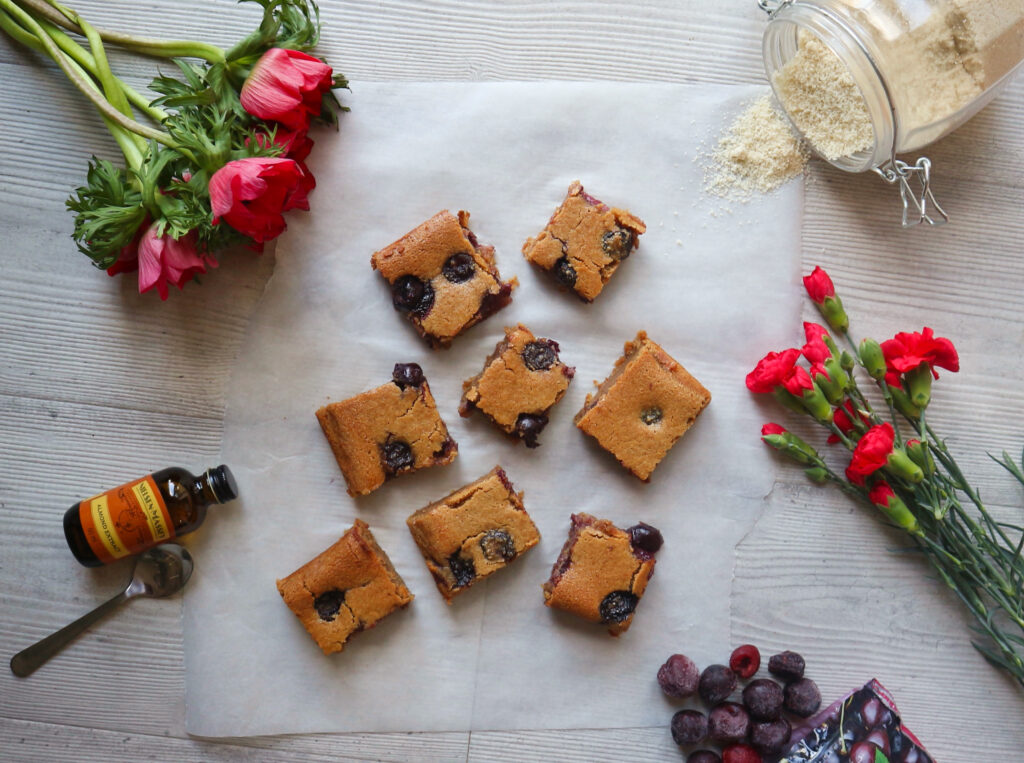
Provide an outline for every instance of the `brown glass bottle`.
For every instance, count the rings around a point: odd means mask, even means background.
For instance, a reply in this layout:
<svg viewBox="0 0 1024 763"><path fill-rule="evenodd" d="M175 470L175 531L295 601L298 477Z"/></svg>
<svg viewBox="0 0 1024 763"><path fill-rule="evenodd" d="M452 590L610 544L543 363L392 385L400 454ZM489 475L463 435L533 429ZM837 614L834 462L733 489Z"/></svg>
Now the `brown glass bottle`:
<svg viewBox="0 0 1024 763"><path fill-rule="evenodd" d="M208 505L224 503L238 497L238 487L227 465L221 465L196 476L181 467L166 468L73 505L64 514L64 529L67 541L74 556L83 565L92 567L112 562L195 530L206 519Z"/></svg>

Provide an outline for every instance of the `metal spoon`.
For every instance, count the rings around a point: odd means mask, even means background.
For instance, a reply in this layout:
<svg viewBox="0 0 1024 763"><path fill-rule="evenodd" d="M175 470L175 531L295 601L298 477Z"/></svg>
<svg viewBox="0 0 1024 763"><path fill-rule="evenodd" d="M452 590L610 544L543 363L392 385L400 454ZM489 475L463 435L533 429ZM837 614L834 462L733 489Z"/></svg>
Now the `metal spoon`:
<svg viewBox="0 0 1024 763"><path fill-rule="evenodd" d="M139 556L130 581L124 591L77 620L15 655L10 662L11 671L16 675L23 677L31 674L84 631L122 603L138 596L165 597L174 594L183 588L192 573L194 565L191 555L179 544L167 543L148 550Z"/></svg>

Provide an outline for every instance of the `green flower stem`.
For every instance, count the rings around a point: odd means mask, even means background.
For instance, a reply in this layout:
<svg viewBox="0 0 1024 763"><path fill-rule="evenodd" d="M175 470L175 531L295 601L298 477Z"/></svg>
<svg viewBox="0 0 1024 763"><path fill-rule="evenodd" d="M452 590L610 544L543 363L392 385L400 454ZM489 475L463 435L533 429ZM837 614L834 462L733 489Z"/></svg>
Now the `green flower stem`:
<svg viewBox="0 0 1024 763"><path fill-rule="evenodd" d="M220 63L226 60L225 51L212 45L198 41L162 40L136 37L108 30L96 28L96 31L102 40L146 55L163 58L196 57L212 63ZM54 0L16 0L21 4L32 9L42 16L72 32L84 35L84 29L80 26L78 14Z"/></svg>
<svg viewBox="0 0 1024 763"><path fill-rule="evenodd" d="M5 10L26 29L33 33L42 44L48 54L60 67L75 86L92 102L105 118L115 123L124 130L159 142L174 148L175 143L169 134L140 123L126 116L117 109L101 94L92 81L78 65L62 52L34 18L12 0L0 0L0 8ZM126 159L132 159L126 153Z"/></svg>
<svg viewBox="0 0 1024 763"><path fill-rule="evenodd" d="M40 20L40 24L61 50L67 54L92 75L97 78L97 67L96 62L92 55L78 44L59 27L47 20ZM160 123L169 116L165 111L150 104L147 98L123 81L115 77L117 83L130 103L156 123ZM40 44L39 50L46 52Z"/></svg>
<svg viewBox="0 0 1024 763"><path fill-rule="evenodd" d="M6 10L0 9L0 28L16 41L25 46L40 53L47 54L46 49L36 36L22 27Z"/></svg>

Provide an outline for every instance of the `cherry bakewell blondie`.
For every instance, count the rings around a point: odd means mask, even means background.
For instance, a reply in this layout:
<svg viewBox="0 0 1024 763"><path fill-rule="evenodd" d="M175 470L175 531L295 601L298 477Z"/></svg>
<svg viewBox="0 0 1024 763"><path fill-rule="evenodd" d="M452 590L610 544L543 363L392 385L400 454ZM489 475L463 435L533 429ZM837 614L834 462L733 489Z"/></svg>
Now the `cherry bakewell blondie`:
<svg viewBox="0 0 1024 763"><path fill-rule="evenodd" d="M623 356L617 360L613 372L598 388L596 394L588 395L582 409L576 414L575 423L580 430L596 439L602 447L616 457L624 467L641 480L648 481L654 469L680 437L695 423L697 417L710 402L711 393L641 330L634 340L625 344Z"/></svg>
<svg viewBox="0 0 1024 763"><path fill-rule="evenodd" d="M315 413L346 481L349 494L355 496L368 494L392 477L430 466L448 464L456 457L458 449L439 414L427 382L418 364L395 364L391 382L346 400L326 405Z"/></svg>
<svg viewBox="0 0 1024 763"><path fill-rule="evenodd" d="M443 210L396 241L372 255L371 264L390 284L394 307L407 315L419 333L434 347L448 347L455 336L509 304L516 281L502 282L495 263L493 247L481 245L468 227L469 213L460 210L457 218L447 210Z"/></svg>
<svg viewBox="0 0 1024 763"><path fill-rule="evenodd" d="M586 193L578 180L569 186L567 197L553 214L544 230L537 237L528 239L521 250L528 261L551 273L564 286L573 289L580 298L587 302L593 301L618 267L636 248L639 236L646 231L645 222L625 210L610 207Z"/></svg>
<svg viewBox="0 0 1024 763"><path fill-rule="evenodd" d="M523 506L521 493L517 493L500 465L480 479L419 510L408 518L407 523L441 594L450 605L452 598L478 581L505 567L540 541L539 532Z"/></svg>
<svg viewBox="0 0 1024 763"><path fill-rule="evenodd" d="M514 328L505 327L505 338L498 343L493 353L488 357L480 374L464 382L464 392L459 410L462 416L469 416L474 408L478 409L508 434L523 440L527 447L538 447L537 437L548 422L548 412L564 395L576 371L559 360L559 345L552 340L535 337L524 325L520 324Z"/></svg>
<svg viewBox="0 0 1024 763"><path fill-rule="evenodd" d="M390 613L409 604L414 598L384 552L376 542L366 523L357 519L355 524L332 546L288 576L277 581L277 588L283 599L325 654L342 651L347 640L356 633L372 627Z"/></svg>
<svg viewBox="0 0 1024 763"><path fill-rule="evenodd" d="M545 605L567 611L592 622L606 624L611 635L617 636L629 629L637 605L653 573L655 562L654 555L662 545L662 536L654 527L641 523L623 531L609 522L581 512L572 515L568 537L554 566L549 580L543 585Z"/></svg>

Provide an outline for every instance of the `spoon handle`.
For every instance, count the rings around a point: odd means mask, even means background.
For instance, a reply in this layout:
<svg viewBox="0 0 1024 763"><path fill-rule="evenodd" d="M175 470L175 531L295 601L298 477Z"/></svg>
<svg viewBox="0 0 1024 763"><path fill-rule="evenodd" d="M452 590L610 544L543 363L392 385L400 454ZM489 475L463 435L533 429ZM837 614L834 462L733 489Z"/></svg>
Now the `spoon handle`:
<svg viewBox="0 0 1024 763"><path fill-rule="evenodd" d="M15 655L9 663L13 674L22 677L28 676L61 650L80 634L111 611L130 598L124 591L58 631L46 637Z"/></svg>

